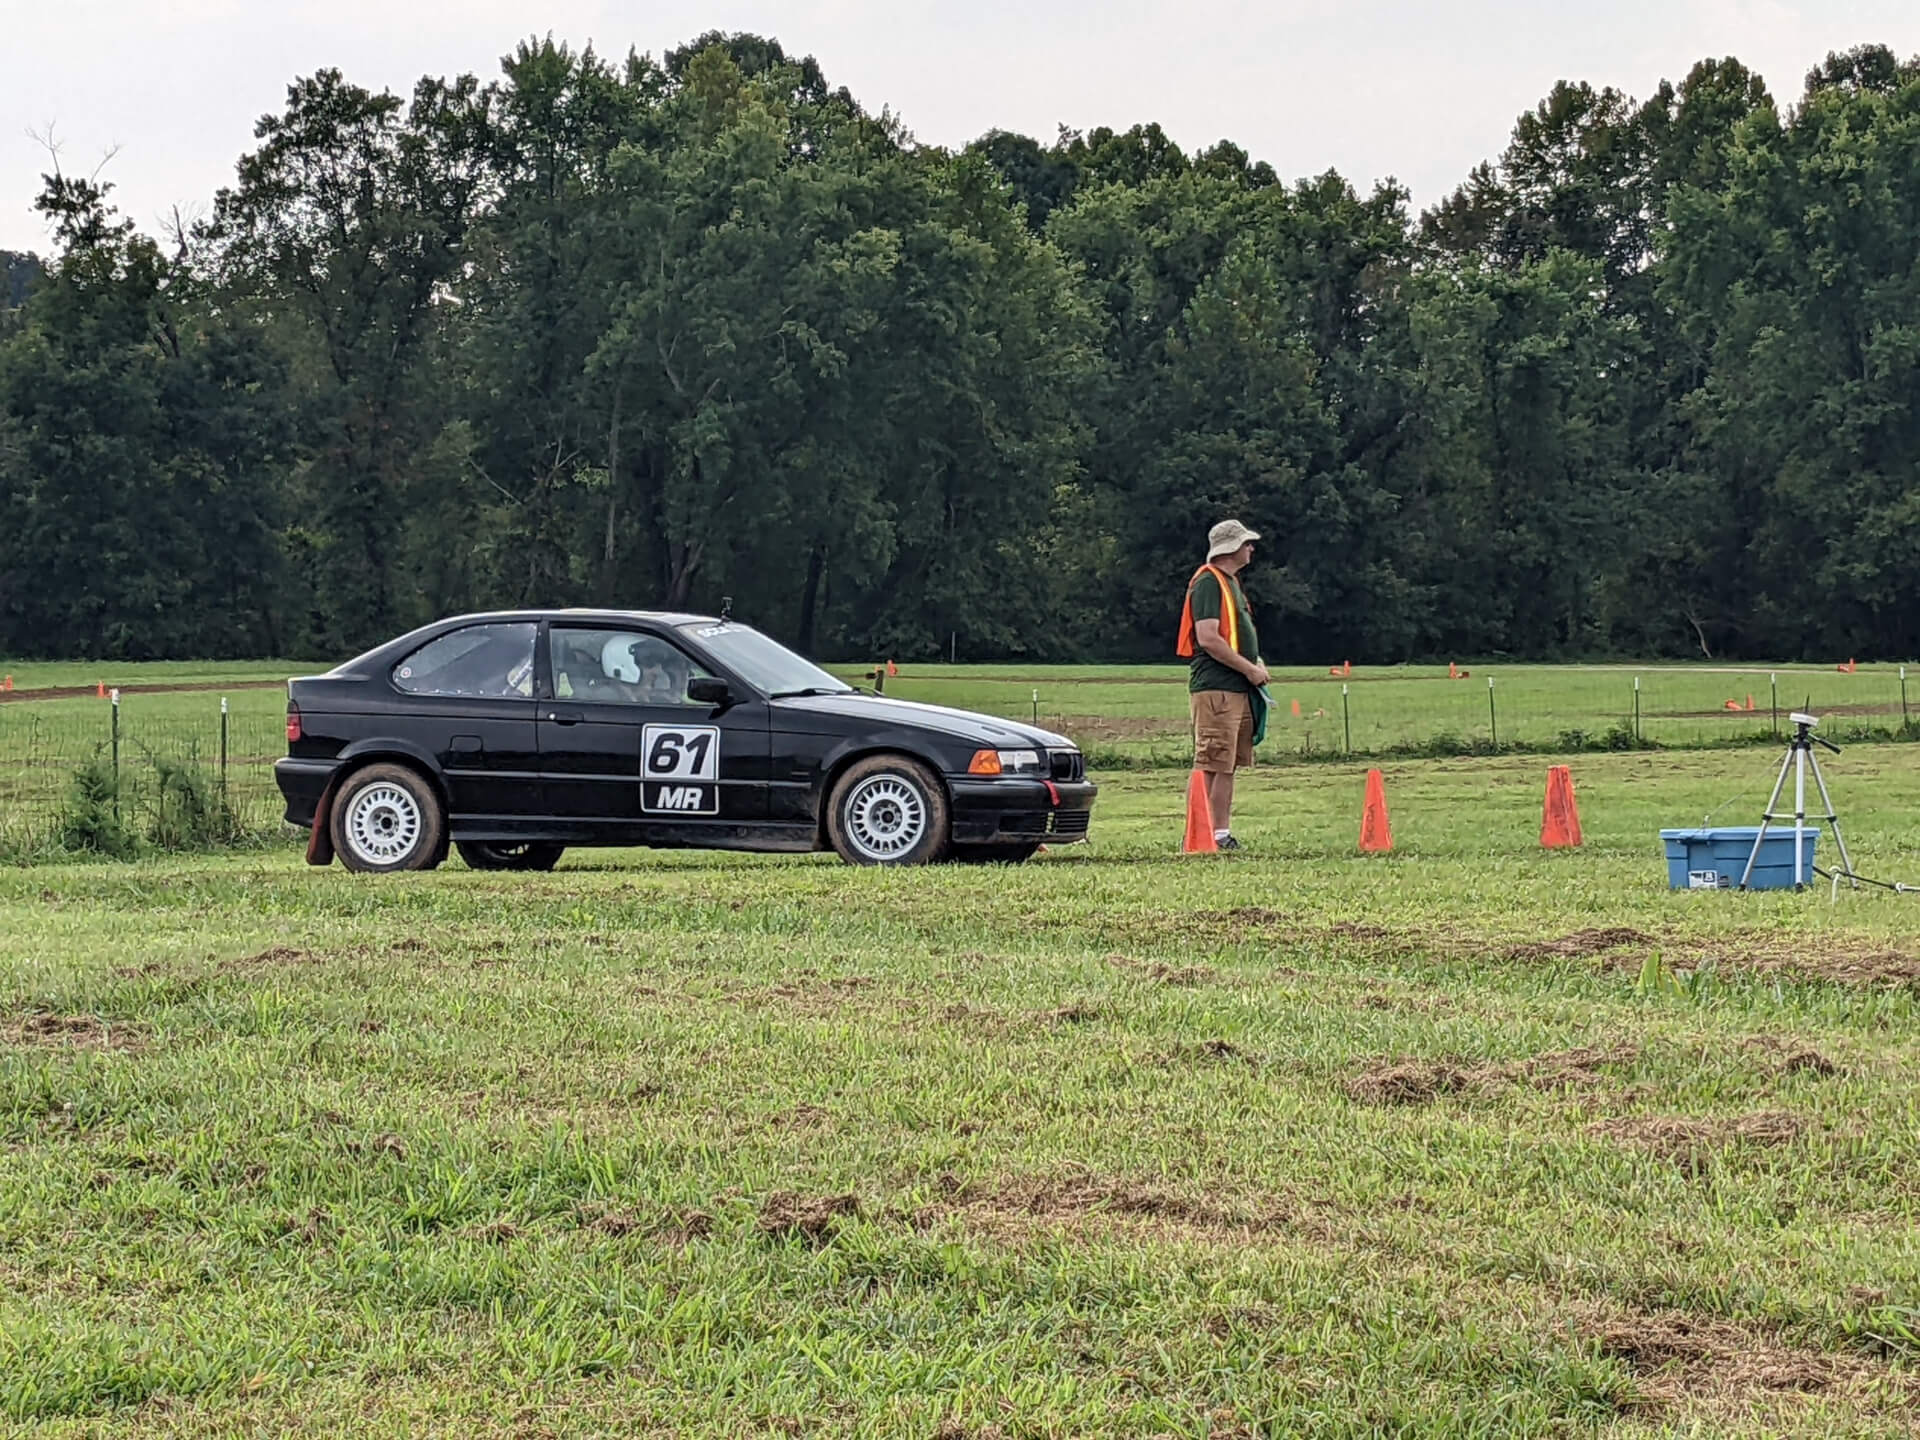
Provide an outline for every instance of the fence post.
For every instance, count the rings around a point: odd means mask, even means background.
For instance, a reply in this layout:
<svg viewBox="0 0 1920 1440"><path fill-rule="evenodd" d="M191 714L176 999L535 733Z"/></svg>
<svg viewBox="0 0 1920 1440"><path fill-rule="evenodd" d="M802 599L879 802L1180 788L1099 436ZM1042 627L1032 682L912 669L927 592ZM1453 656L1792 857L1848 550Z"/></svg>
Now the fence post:
<svg viewBox="0 0 1920 1440"><path fill-rule="evenodd" d="M1910 722L1908 707L1907 682L1907 666L1901 665L1900 670L1902 724L1903 730L1909 728Z"/></svg>
<svg viewBox="0 0 1920 1440"><path fill-rule="evenodd" d="M1498 750L1497 721L1494 693L1494 678L1489 675L1488 680L1489 708L1491 744L1493 751Z"/></svg>
<svg viewBox="0 0 1920 1440"><path fill-rule="evenodd" d="M1777 673L1771 673L1770 677L1771 703L1773 736L1777 740L1780 734L1778 708Z"/></svg>
<svg viewBox="0 0 1920 1440"><path fill-rule="evenodd" d="M117 819L120 814L120 787L121 771L120 762L121 740L120 694L118 687L110 690L112 767L114 782L114 811Z"/></svg>
<svg viewBox="0 0 1920 1440"><path fill-rule="evenodd" d="M222 696L220 700L219 765L219 782L222 807L226 808L228 801L229 712L228 697Z"/></svg>
<svg viewBox="0 0 1920 1440"><path fill-rule="evenodd" d="M1036 687L1032 692L1032 717L1034 725L1038 725L1038 692Z"/></svg>
<svg viewBox="0 0 1920 1440"><path fill-rule="evenodd" d="M1343 711L1343 726L1345 742L1345 751L1348 755L1352 754L1349 694L1349 684L1343 683L1342 689Z"/></svg>
<svg viewBox="0 0 1920 1440"><path fill-rule="evenodd" d="M1634 736L1636 744L1642 742L1641 697L1641 677L1635 675L1633 683L1633 714Z"/></svg>

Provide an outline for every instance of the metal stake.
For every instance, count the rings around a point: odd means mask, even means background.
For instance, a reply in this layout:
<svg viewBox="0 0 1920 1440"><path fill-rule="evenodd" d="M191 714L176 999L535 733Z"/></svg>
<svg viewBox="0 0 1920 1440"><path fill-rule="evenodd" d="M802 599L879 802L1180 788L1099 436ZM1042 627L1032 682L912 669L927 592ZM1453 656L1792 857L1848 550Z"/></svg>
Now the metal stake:
<svg viewBox="0 0 1920 1440"><path fill-rule="evenodd" d="M1345 753L1352 755L1349 695L1349 686L1343 682L1342 690L1343 706L1343 723L1345 738Z"/></svg>
<svg viewBox="0 0 1920 1440"><path fill-rule="evenodd" d="M224 809L228 798L229 717L229 703L227 697L222 696L220 702L219 758L221 801Z"/></svg>
<svg viewBox="0 0 1920 1440"><path fill-rule="evenodd" d="M1772 727L1774 738L1778 739L1780 734L1779 723L1777 683L1777 673L1770 674L1770 681L1772 696L1771 706L1772 710Z"/></svg>
<svg viewBox="0 0 1920 1440"><path fill-rule="evenodd" d="M1497 717L1495 708L1494 689L1494 678L1489 676L1488 683L1491 746L1496 752L1498 748L1497 725Z"/></svg>
<svg viewBox="0 0 1920 1440"><path fill-rule="evenodd" d="M1635 676L1633 684L1634 724L1634 737L1637 744L1642 740L1641 706L1641 680L1640 676Z"/></svg>
<svg viewBox="0 0 1920 1440"><path fill-rule="evenodd" d="M120 788L120 694L118 687L110 690L111 714L111 735L112 767L114 779L114 812L117 819L120 814L119 792Z"/></svg>

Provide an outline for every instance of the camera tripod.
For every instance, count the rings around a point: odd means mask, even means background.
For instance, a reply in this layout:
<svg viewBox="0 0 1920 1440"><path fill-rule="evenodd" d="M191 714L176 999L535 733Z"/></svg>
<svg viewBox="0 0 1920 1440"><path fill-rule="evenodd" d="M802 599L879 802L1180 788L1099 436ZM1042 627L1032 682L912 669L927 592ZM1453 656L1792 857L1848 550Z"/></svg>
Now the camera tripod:
<svg viewBox="0 0 1920 1440"><path fill-rule="evenodd" d="M1818 718L1810 714L1795 712L1789 717L1795 729L1738 887L1746 890L1771 825L1785 818L1776 811L1790 771L1795 775L1794 889L1805 889L1809 881L1799 832L1806 826L1806 773L1811 769L1840 856L1841 868L1831 874L1837 891L1838 880L1844 876L1852 887L1858 889L1859 878L1855 875L1830 795L1813 749L1817 745L1838 756L1841 748L1812 734Z"/></svg>

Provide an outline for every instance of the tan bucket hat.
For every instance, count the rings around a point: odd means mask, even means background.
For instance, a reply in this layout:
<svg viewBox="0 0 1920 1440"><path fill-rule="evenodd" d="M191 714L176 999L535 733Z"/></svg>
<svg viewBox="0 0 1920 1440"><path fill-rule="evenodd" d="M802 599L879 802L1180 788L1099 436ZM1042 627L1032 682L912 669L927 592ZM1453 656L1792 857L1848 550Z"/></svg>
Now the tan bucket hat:
<svg viewBox="0 0 1920 1440"><path fill-rule="evenodd" d="M1214 525L1209 532L1207 557L1209 561L1238 550L1245 544L1262 538L1259 533L1249 528L1236 519L1228 519Z"/></svg>

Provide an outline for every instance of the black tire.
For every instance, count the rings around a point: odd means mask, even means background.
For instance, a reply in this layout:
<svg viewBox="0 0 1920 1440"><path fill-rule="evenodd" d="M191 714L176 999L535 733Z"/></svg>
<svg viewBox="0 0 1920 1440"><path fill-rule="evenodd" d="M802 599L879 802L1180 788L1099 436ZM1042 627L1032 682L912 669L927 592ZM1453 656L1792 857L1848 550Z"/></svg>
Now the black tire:
<svg viewBox="0 0 1920 1440"><path fill-rule="evenodd" d="M331 805L329 824L335 851L347 869L359 873L388 873L435 868L447 853L445 815L434 786L412 768L394 763L375 763L352 773L342 784Z"/></svg>
<svg viewBox="0 0 1920 1440"><path fill-rule="evenodd" d="M468 868L478 871L523 871L542 872L551 871L564 853L564 846L553 843L526 841L522 842L455 842L456 848Z"/></svg>
<svg viewBox="0 0 1920 1440"><path fill-rule="evenodd" d="M877 755L855 762L840 778L831 795L827 812L827 834L834 849L846 863L857 865L921 865L943 860L951 848L951 823L947 793L936 775L918 762L902 755Z"/></svg>
<svg viewBox="0 0 1920 1440"><path fill-rule="evenodd" d="M954 845L950 858L953 862L963 864L1022 864L1031 859L1041 847L1038 842L1025 843L1002 843Z"/></svg>

